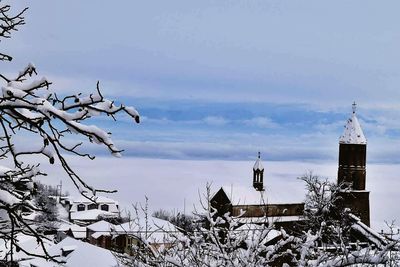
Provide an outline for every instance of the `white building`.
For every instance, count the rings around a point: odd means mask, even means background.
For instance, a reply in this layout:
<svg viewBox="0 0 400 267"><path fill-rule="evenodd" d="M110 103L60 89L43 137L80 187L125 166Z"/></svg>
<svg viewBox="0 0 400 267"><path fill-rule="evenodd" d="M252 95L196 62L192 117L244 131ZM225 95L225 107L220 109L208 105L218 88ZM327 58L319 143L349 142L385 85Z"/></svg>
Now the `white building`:
<svg viewBox="0 0 400 267"><path fill-rule="evenodd" d="M80 224L89 224L94 222L98 220L99 216L104 217L119 217L120 215L119 207L118 202L112 199L106 197L100 196L93 197L93 201L83 196L74 199L70 202L69 219L72 222Z"/></svg>

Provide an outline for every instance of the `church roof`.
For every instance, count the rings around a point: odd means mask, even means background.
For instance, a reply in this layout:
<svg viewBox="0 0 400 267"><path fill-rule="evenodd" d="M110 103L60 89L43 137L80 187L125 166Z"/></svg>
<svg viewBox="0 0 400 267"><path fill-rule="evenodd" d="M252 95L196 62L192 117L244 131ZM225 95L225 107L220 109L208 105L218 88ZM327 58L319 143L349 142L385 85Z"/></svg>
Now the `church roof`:
<svg viewBox="0 0 400 267"><path fill-rule="evenodd" d="M351 118L348 119L345 128L343 135L339 137L339 143L344 144L366 144L367 142L359 122L356 115L356 106L354 102L353 107L353 112Z"/></svg>
<svg viewBox="0 0 400 267"><path fill-rule="evenodd" d="M260 157L260 153L259 151L258 157L253 167L253 170L260 170L260 171L264 170L264 168Z"/></svg>

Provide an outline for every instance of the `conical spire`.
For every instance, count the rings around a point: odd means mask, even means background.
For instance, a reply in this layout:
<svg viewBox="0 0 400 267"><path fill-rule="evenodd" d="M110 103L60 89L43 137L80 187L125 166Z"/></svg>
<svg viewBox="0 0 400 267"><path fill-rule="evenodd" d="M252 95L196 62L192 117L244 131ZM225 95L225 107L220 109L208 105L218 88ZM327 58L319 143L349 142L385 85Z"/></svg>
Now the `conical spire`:
<svg viewBox="0 0 400 267"><path fill-rule="evenodd" d="M258 157L253 167L254 172L256 170L260 170L260 171L264 170L264 168L262 164L261 158L261 154L262 153L258 152Z"/></svg>
<svg viewBox="0 0 400 267"><path fill-rule="evenodd" d="M367 142L363 132L356 115L356 103L354 102L352 106L353 113L352 114L351 118L348 119L345 128L343 135L339 137L339 143L344 144L366 144Z"/></svg>

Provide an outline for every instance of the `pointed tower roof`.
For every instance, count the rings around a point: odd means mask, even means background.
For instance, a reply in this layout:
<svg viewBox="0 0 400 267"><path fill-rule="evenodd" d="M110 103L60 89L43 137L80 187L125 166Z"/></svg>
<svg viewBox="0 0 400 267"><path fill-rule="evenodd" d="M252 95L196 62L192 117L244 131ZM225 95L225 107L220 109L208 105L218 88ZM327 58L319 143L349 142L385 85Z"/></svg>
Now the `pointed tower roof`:
<svg viewBox="0 0 400 267"><path fill-rule="evenodd" d="M253 169L254 171L259 170L261 171L265 169L264 168L262 164L261 158L261 154L262 153L258 152L258 157L253 167Z"/></svg>
<svg viewBox="0 0 400 267"><path fill-rule="evenodd" d="M352 114L351 118L348 119L345 128L343 135L339 137L339 143L344 144L367 144L367 141L365 137L363 132L356 115L356 103L354 102L352 106L353 111Z"/></svg>

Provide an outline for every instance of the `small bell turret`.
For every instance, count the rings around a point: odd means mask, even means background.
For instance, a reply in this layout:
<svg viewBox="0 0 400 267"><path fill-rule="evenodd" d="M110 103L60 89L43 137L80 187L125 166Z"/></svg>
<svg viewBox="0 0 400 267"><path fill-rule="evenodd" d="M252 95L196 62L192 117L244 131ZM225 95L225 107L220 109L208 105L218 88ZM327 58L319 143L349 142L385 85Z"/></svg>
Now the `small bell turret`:
<svg viewBox="0 0 400 267"><path fill-rule="evenodd" d="M261 158L261 154L262 153L258 152L258 157L253 167L253 187L258 191L264 191L263 178L264 168L262 164Z"/></svg>

